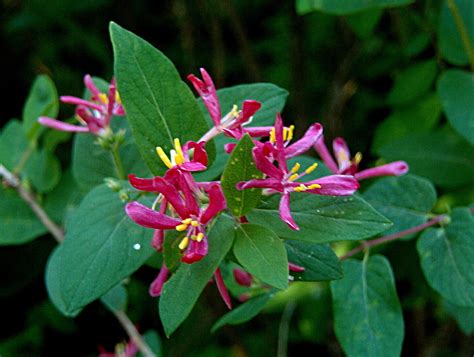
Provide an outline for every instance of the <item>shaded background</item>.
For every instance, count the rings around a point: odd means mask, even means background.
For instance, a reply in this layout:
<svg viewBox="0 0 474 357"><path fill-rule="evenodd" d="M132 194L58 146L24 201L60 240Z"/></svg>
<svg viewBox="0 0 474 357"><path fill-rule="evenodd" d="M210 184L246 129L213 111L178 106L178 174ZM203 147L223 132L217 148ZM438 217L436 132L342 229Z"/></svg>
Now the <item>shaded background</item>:
<svg viewBox="0 0 474 357"><path fill-rule="evenodd" d="M147 40L166 54L175 64L183 77L204 67L212 74L218 88L249 82L271 82L289 90L290 94L284 113L285 120L297 123L298 135L313 121L323 122L326 137L346 136L352 149L371 159L370 147L376 127L395 110L387 98L397 74L415 62L434 61L439 69L447 67L440 57L435 38L440 5L440 1L419 1L407 7L340 17L316 12L304 16L296 15L293 1L245 0L152 1L64 0L3 0L0 4L0 61L2 69L0 119L2 124L11 118L19 117L30 86L37 74L47 73L54 81L60 94L80 95L83 89L82 76L86 73L107 78L112 76L113 60L107 25L112 20ZM74 320L63 318L48 301L42 278L45 263L53 244L47 236L23 247L2 247L0 253L0 272L10 271L9 276L2 272L2 290L0 294L0 348L14 356L84 356L97 354L99 344L111 351L116 343L127 338L112 316L96 303L90 305ZM290 356L309 349L315 354L339 356L343 354L332 332L330 301L326 283L293 284L289 292L274 301L265 314L242 326L225 328L212 336L208 331L213 322L226 311L214 289L208 289L190 318L171 339L162 341L165 355L234 356L274 355L287 328ZM437 307L437 298L427 285L420 270L414 241L406 241L385 249L385 254L393 264L399 296L404 305L405 332L404 355L470 355L474 342L461 333L453 320ZM163 336L157 313L156 301L148 297L146 284L154 278L157 271L147 266L138 273L129 285L131 317L143 331L153 327ZM70 143L59 146L64 167L68 165ZM427 90L432 90L434 79L426 75L418 80L427 82ZM60 112L63 118L73 113L65 105ZM444 121L439 114L432 122Z"/></svg>

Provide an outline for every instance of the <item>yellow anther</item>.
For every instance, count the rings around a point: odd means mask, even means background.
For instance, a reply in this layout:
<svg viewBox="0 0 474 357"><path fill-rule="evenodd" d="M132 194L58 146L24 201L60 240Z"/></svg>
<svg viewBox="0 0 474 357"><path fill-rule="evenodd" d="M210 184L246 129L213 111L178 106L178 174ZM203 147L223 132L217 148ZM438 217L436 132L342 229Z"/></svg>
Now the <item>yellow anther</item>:
<svg viewBox="0 0 474 357"><path fill-rule="evenodd" d="M298 192L303 192L307 190L308 190L308 186L307 188L304 184L301 184L293 189L295 190L293 191Z"/></svg>
<svg viewBox="0 0 474 357"><path fill-rule="evenodd" d="M312 173L317 167L318 165L318 163L314 163L305 170L305 173L308 174Z"/></svg>
<svg viewBox="0 0 474 357"><path fill-rule="evenodd" d="M170 160L164 151L161 147L156 147L156 150L157 154L165 165L169 168L172 168L173 166Z"/></svg>
<svg viewBox="0 0 474 357"><path fill-rule="evenodd" d="M283 130L283 139L284 141L288 140L285 138L287 138L288 130L289 129L285 128Z"/></svg>
<svg viewBox="0 0 474 357"><path fill-rule="evenodd" d="M116 91L115 94L115 102L121 105L122 103L122 101L120 95L118 91Z"/></svg>
<svg viewBox="0 0 474 357"><path fill-rule="evenodd" d="M193 220L192 219L191 224L193 227L198 227L199 226L199 222L195 220Z"/></svg>
<svg viewBox="0 0 474 357"><path fill-rule="evenodd" d="M183 224L185 223L178 225L177 225L175 229L180 232L186 230L188 228L188 224Z"/></svg>
<svg viewBox="0 0 474 357"><path fill-rule="evenodd" d="M177 138L174 139L174 144L176 152L175 161L177 165L183 164L185 162L184 155L180 142L181 141Z"/></svg>
<svg viewBox="0 0 474 357"><path fill-rule="evenodd" d="M192 235L191 238L194 242L195 241L197 240L197 236L196 235Z"/></svg>
<svg viewBox="0 0 474 357"><path fill-rule="evenodd" d="M239 116L240 113L238 109L238 106L234 104L230 113L231 116L235 117L235 118Z"/></svg>
<svg viewBox="0 0 474 357"><path fill-rule="evenodd" d="M84 125L88 125L87 124L79 115L75 115L75 119L77 120Z"/></svg>
<svg viewBox="0 0 474 357"><path fill-rule="evenodd" d="M191 218L187 218L187 219L182 220L182 223L187 225L191 224L192 220Z"/></svg>
<svg viewBox="0 0 474 357"><path fill-rule="evenodd" d="M321 185L317 184L312 184L308 186L308 189L312 190L315 189L321 188Z"/></svg>
<svg viewBox="0 0 474 357"><path fill-rule="evenodd" d="M100 101L104 104L108 104L109 101L107 95L103 93L100 93L99 96Z"/></svg>
<svg viewBox="0 0 474 357"><path fill-rule="evenodd" d="M291 173L295 173L299 170L301 166L300 163L297 162L290 171Z"/></svg>
<svg viewBox="0 0 474 357"><path fill-rule="evenodd" d="M289 127L287 136L286 140L290 141L291 139L292 141L294 129L295 127L294 125L290 125L290 127Z"/></svg>
<svg viewBox="0 0 474 357"><path fill-rule="evenodd" d="M362 154L359 152L357 152L354 158L355 164L357 165L361 162L362 158Z"/></svg>
<svg viewBox="0 0 474 357"><path fill-rule="evenodd" d="M181 241L178 247L182 250L186 249L187 245L188 247L189 241L189 237L184 237Z"/></svg>
<svg viewBox="0 0 474 357"><path fill-rule="evenodd" d="M288 181L293 181L297 179L299 175L300 174L295 173L293 174L289 177Z"/></svg>
<svg viewBox="0 0 474 357"><path fill-rule="evenodd" d="M200 242L203 240L204 236L205 235L201 232L199 233L198 233L197 237L197 241Z"/></svg>
<svg viewBox="0 0 474 357"><path fill-rule="evenodd" d="M271 143L275 143L276 141L275 132L275 128L271 128L273 129L270 132L270 137L269 139Z"/></svg>

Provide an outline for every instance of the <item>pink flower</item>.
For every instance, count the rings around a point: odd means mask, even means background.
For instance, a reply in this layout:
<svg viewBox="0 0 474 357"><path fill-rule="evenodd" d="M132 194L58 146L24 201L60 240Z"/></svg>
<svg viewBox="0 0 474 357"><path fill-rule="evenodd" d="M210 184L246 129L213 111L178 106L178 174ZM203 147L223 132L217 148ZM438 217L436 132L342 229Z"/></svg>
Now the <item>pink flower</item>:
<svg viewBox="0 0 474 357"><path fill-rule="evenodd" d="M114 352L107 352L103 347L99 346L99 348L100 352L99 357L133 357L139 352L138 348L135 343L131 340L127 343L121 343L117 344L117 345Z"/></svg>
<svg viewBox="0 0 474 357"><path fill-rule="evenodd" d="M206 143L202 141L198 143L191 141L187 142L182 148L179 138L174 138L174 148L170 152L169 158L161 147L156 147L156 151L159 157L166 166L171 170L176 170L182 172L192 172L205 170L207 168L208 160L207 152L204 147ZM191 149L193 153L192 158L190 156Z"/></svg>
<svg viewBox="0 0 474 357"><path fill-rule="evenodd" d="M239 285L247 287L250 287L252 283L252 275L242 269L236 268L234 269L233 270L233 275L235 280Z"/></svg>
<svg viewBox="0 0 474 357"><path fill-rule="evenodd" d="M91 94L91 98L89 101L79 98L71 96L61 96L60 100L65 103L76 105L76 118L80 121L82 125L76 125L70 124L46 117L39 117L38 122L43 125L57 130L75 132L90 132L94 134L101 134L109 127L112 116L124 116L125 114L119 95L116 89L115 81L113 78L110 84L108 94L101 93L93 82L90 75L84 76L84 84Z"/></svg>
<svg viewBox="0 0 474 357"><path fill-rule="evenodd" d="M373 168L360 171L357 170L362 157L361 153L358 153L352 158L347 144L344 139L340 138L333 139L333 151L337 161L334 160L325 144L323 135L318 140L314 145L314 147L327 167L334 173L339 174L344 174L353 175L357 180L361 180L373 177L384 176L399 176L407 173L409 169L408 164L403 161L398 161Z"/></svg>
<svg viewBox="0 0 474 357"><path fill-rule="evenodd" d="M253 149L253 157L257 168L264 173L267 177L263 179L255 179L245 182L241 182L237 184L237 189L258 188L266 188L268 193L274 193L279 192L282 196L280 202L279 210L281 219L292 229L298 230L299 228L292 218L290 210L290 195L294 192L305 192L313 194L340 196L351 195L359 188L359 184L352 176L346 175L336 175L323 177L318 179L304 182L295 181L310 173L317 167L317 163L313 164L302 173L297 173L300 168L298 163L289 171L286 162L288 157L301 153L309 146L313 145L315 140L321 135L321 130L320 125L316 124L308 130L312 135L306 135L299 141L290 146L286 146L283 123L280 115L278 115L275 124L275 129L270 137L270 141L257 146ZM272 163L275 159L277 163L277 167Z"/></svg>
<svg viewBox="0 0 474 357"><path fill-rule="evenodd" d="M227 207L220 185L216 183L212 183L205 188L210 203L204 208L200 206L193 190L188 183L188 178L177 171L169 171L165 177L155 177L151 179L143 179L129 174L129 180L132 186L139 190L159 193L173 209L178 217L166 215L166 209L161 207L159 211L155 211L138 202L131 202L126 205L126 214L139 225L159 230L174 229L180 232L186 232L178 247L184 252L182 261L190 264L200 260L208 253L208 245L206 231L207 224L222 211Z"/></svg>

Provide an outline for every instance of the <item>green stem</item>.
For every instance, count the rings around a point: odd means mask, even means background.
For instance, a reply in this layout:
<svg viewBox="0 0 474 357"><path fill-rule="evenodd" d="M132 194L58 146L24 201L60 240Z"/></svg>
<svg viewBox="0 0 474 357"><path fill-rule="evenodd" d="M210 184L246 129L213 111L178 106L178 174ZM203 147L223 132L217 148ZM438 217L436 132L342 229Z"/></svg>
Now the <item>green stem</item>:
<svg viewBox="0 0 474 357"><path fill-rule="evenodd" d="M23 169L27 161L33 152L36 146L35 144L30 144L26 150L23 153L18 163L14 169L13 168L13 173L14 175L18 175Z"/></svg>
<svg viewBox="0 0 474 357"><path fill-rule="evenodd" d="M466 27L459 10L454 0L447 0L447 5L453 17L464 47L469 59L471 70L474 73L474 50L471 43Z"/></svg>
<svg viewBox="0 0 474 357"><path fill-rule="evenodd" d="M117 144L114 144L111 150L112 157L114 162L115 168L117 175L118 178L122 180L126 179L125 172L120 155L119 150L120 145L116 143Z"/></svg>

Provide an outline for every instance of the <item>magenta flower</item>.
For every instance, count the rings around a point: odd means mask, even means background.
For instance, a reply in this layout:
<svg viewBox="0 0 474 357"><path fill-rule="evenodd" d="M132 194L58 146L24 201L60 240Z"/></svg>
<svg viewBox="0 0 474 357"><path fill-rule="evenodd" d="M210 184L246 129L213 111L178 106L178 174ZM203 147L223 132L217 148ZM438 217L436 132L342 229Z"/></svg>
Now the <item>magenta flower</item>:
<svg viewBox="0 0 474 357"><path fill-rule="evenodd" d="M115 352L107 352L103 347L99 346L99 348L100 352L99 357L134 357L139 352L138 348L135 343L131 340L127 343L118 343L115 349Z"/></svg>
<svg viewBox="0 0 474 357"><path fill-rule="evenodd" d="M179 217L165 215L166 209L160 208L160 212L149 208L138 202L131 202L126 205L126 214L139 225L159 230L174 229L180 232L186 232L179 245L180 250L184 251L182 261L189 264L200 260L208 253L208 245L206 231L207 224L222 211L226 208L225 199L219 184L215 183L208 186L205 190L209 199L209 205L204 208L200 207L198 201L185 176L175 171L170 173L166 178L158 177L151 179L143 179L129 174L129 179L132 186L139 190L160 193L172 207Z"/></svg>
<svg viewBox="0 0 474 357"><path fill-rule="evenodd" d="M252 283L253 278L251 274L239 268L234 268L233 271L233 275L235 280L239 285L247 287L250 287Z"/></svg>
<svg viewBox="0 0 474 357"><path fill-rule="evenodd" d="M404 161L398 161L372 168L360 171L358 171L359 164L362 158L362 154L359 152L352 158L347 144L343 138L337 138L333 140L333 151L337 161L337 164L334 160L325 144L323 135L314 145L314 147L325 164L333 173L353 175L357 180L361 180L373 177L384 176L399 176L407 173L409 169L408 164Z"/></svg>
<svg viewBox="0 0 474 357"><path fill-rule="evenodd" d="M189 140L182 148L179 138L174 138L174 149L170 150L170 154L169 158L161 147L156 147L156 151L159 157L166 166L171 170L176 170L182 172L192 172L205 170L207 168L208 160L207 152L204 147L206 143L202 141L198 143ZM192 150L192 158L189 156Z"/></svg>
<svg viewBox="0 0 474 357"><path fill-rule="evenodd" d="M294 192L305 192L313 194L339 196L350 195L354 193L359 187L357 180L348 175L336 175L323 177L318 179L304 182L295 181L310 173L316 169L317 163L310 166L302 173L297 173L301 166L298 163L289 171L286 163L287 158L305 151L307 147L313 145L315 140L321 135L322 127L320 131L314 126L307 131L317 134L315 139L313 135L306 135L299 141L286 148L284 138L285 137L283 123L280 115L278 115L275 124L275 129L270 137L270 141L257 146L253 149L253 157L257 168L264 173L267 177L263 179L253 179L249 181L237 183L237 189L260 188L266 188L268 193L274 193L279 192L282 196L280 202L279 210L281 219L292 229L298 230L299 228L292 218L290 210L290 195ZM277 167L272 163L276 159Z"/></svg>
<svg viewBox="0 0 474 357"><path fill-rule="evenodd" d="M79 132L90 132L94 134L101 134L109 127L112 116L124 116L125 113L113 78L110 84L108 94L100 92L93 82L90 75L84 76L84 84L91 94L91 98L89 101L79 98L71 96L61 96L60 100L65 103L76 105L76 117L82 125L76 125L70 124L47 117L39 117L38 122L43 125L60 131Z"/></svg>

